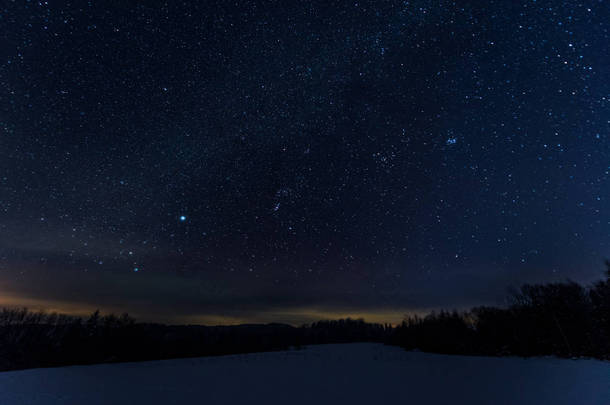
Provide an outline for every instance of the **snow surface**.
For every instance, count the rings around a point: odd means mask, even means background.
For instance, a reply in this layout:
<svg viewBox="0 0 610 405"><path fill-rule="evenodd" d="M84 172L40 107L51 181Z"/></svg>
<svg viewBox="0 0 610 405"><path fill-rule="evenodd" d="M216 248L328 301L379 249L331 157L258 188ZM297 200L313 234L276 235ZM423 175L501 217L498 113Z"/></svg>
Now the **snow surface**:
<svg viewBox="0 0 610 405"><path fill-rule="evenodd" d="M610 362L548 358L523 359L452 356L403 351L399 348L373 344L340 344L313 346L298 351L276 352L201 358L28 370L0 373L0 405L74 404L79 405L112 404L348 404L378 404L389 403L412 404L563 404L610 405Z"/></svg>

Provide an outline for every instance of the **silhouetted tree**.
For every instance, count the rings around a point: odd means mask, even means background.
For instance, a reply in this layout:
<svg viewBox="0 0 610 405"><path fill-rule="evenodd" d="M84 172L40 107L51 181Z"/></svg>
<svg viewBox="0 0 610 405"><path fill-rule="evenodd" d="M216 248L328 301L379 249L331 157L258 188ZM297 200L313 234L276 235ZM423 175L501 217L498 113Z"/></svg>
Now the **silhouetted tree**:
<svg viewBox="0 0 610 405"><path fill-rule="evenodd" d="M606 266L605 279L594 284L590 293L593 309L593 323L595 333L593 337L594 341L594 345L598 348L599 354L606 358L610 358L610 261L605 261Z"/></svg>

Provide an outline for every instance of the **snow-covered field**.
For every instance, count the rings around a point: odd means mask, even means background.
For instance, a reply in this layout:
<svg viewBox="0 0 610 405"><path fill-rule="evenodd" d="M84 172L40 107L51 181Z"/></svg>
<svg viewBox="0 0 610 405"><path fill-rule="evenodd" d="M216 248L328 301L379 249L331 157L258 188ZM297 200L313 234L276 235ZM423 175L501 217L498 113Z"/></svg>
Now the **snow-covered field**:
<svg viewBox="0 0 610 405"><path fill-rule="evenodd" d="M610 405L610 363L591 360L564 360L553 358L522 359L518 358L493 358L439 355L404 351L399 348L373 344L316 345L299 351L263 353L231 356L29 370L0 373L0 405L74 404L79 405L110 404L114 405L161 404L378 404L390 403L411 404L554 404Z"/></svg>

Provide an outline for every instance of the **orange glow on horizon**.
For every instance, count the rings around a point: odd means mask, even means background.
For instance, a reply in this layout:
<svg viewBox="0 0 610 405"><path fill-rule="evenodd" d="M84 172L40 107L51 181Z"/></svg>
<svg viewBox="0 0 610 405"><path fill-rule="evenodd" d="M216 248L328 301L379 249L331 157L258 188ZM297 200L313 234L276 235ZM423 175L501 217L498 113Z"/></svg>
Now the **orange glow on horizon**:
<svg viewBox="0 0 610 405"><path fill-rule="evenodd" d="M395 325L400 323L406 315L423 315L429 311L417 311L405 309L380 309L376 310L364 309L329 309L310 307L287 308L259 311L253 311L245 315L224 313L196 314L166 313L159 313L153 315L136 311L130 311L126 308L102 306L97 306L93 304L64 301L55 301L5 294L0 295L0 307L25 307L33 311L54 312L69 315L86 317L98 309L103 313L113 313L118 314L126 312L141 322L154 322L172 324L230 325L249 323L282 323L296 326L321 320L346 319L344 318L363 319L368 322Z"/></svg>

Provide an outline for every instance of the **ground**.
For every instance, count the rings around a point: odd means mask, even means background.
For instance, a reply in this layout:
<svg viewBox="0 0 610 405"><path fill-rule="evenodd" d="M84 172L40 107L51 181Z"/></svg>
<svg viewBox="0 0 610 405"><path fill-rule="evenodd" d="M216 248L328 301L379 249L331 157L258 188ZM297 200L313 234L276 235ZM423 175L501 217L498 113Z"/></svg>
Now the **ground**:
<svg viewBox="0 0 610 405"><path fill-rule="evenodd" d="M342 344L313 346L297 351L262 353L216 357L26 370L0 373L0 405L61 405L194 404L372 404L390 403L411 404L537 404L567 404L610 405L610 362L579 359L535 358L531 359L452 356L413 352L378 344Z"/></svg>

